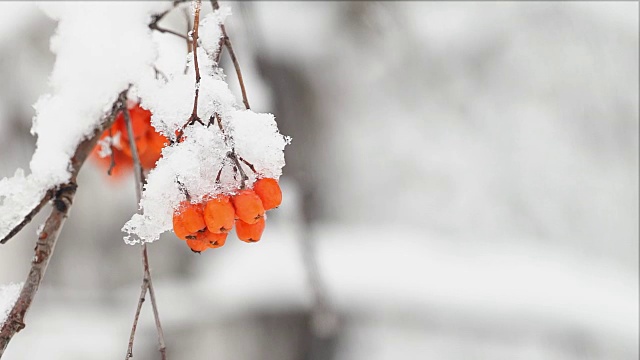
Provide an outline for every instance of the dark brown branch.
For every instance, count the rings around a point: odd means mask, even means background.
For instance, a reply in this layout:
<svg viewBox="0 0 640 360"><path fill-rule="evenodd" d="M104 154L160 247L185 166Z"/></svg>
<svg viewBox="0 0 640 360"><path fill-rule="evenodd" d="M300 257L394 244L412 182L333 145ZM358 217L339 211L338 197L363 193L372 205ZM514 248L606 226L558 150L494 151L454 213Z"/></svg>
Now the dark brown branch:
<svg viewBox="0 0 640 360"><path fill-rule="evenodd" d="M140 313L145 297L147 291L149 291L156 328L158 335L159 349L162 360L166 359L166 348L163 330L160 322L158 309L152 282L148 258L147 248L147 244L143 242L142 247L143 279L139 300L132 327L125 360L131 359L135 334ZM123 110L124 119L127 130L134 166L134 172L136 184L136 193L137 203L139 204L142 198L143 184L146 182L140 160L130 115L126 105ZM126 104L126 94L122 101Z"/></svg>
<svg viewBox="0 0 640 360"><path fill-rule="evenodd" d="M51 212L39 234L35 249L35 255L32 260L29 273L16 302L10 311L5 322L0 329L0 359L14 335L25 327L24 318L31 305L46 272L49 261L52 255L61 229L70 209L77 188L76 181L77 175L85 161L95 146L104 128L111 126L118 112L123 105L119 98L114 104L111 111L105 118L101 126L97 127L91 135L79 144L71 160L71 176L68 183L59 185L53 193L53 206Z"/></svg>
<svg viewBox="0 0 640 360"><path fill-rule="evenodd" d="M243 102L247 110L251 108L249 104L245 86L239 63L235 54L233 47L229 38L226 31L224 24L220 24L220 29L222 33L221 43L223 43L229 52L230 57L234 66L239 83L243 99ZM219 5L217 0L211 0L211 3L214 10L219 10ZM219 63L220 57L222 52L222 48L219 43L219 50L217 55L216 53L216 63Z"/></svg>

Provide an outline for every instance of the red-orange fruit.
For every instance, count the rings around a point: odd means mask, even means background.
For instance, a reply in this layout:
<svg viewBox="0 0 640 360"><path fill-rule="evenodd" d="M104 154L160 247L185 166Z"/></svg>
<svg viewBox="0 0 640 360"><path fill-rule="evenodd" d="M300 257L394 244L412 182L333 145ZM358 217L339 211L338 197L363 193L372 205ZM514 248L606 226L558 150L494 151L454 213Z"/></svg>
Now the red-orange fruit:
<svg viewBox="0 0 640 360"><path fill-rule="evenodd" d="M281 205L282 199L282 191L276 179L270 178L263 178L257 180L254 184L253 189L262 201L263 206L265 210L270 210L277 207Z"/></svg>
<svg viewBox="0 0 640 360"><path fill-rule="evenodd" d="M174 214L173 219L173 230L175 234L178 238L182 240L187 240L189 236L190 237L194 236L192 232L188 231L184 225L179 217Z"/></svg>
<svg viewBox="0 0 640 360"><path fill-rule="evenodd" d="M115 164L111 171L111 179L116 180L121 178L131 170L133 165L132 159L124 154L116 148L112 146L113 158ZM92 152L91 157L96 165L99 167L105 172L110 168L112 160L110 155L101 158L99 154L100 150L100 146L96 146ZM102 139L107 137L109 133L105 133L102 137Z"/></svg>
<svg viewBox="0 0 640 360"><path fill-rule="evenodd" d="M187 201L183 201L180 205L178 209L174 213L174 229L176 221L180 223L185 229L191 233L194 233L206 228L203 215L203 209L201 204L192 204Z"/></svg>
<svg viewBox="0 0 640 360"><path fill-rule="evenodd" d="M161 153L164 146L168 143L168 139L164 136L158 133L153 130L148 132L146 136L146 145L145 151L140 154L140 160L141 164L144 169L150 169L154 168L156 163L161 157Z"/></svg>
<svg viewBox="0 0 640 360"><path fill-rule="evenodd" d="M148 131L153 130L150 124L151 112L141 107L137 104L129 110L129 113L134 136L136 140L139 138L144 137ZM114 130L120 130L122 139L128 141L129 138L125 120L124 119L124 113L120 112L116 118L114 125Z"/></svg>
<svg viewBox="0 0 640 360"><path fill-rule="evenodd" d="M235 215L235 210L228 196L219 196L207 202L204 211L204 220L209 231L213 233L226 233L230 231L234 225Z"/></svg>
<svg viewBox="0 0 640 360"><path fill-rule="evenodd" d="M206 242L210 248L218 248L223 246L226 242L227 234L225 233L218 233L220 234L213 233L207 230L196 233L196 239Z"/></svg>
<svg viewBox="0 0 640 360"><path fill-rule="evenodd" d="M208 241L204 241L196 238L197 239L187 239L187 244L193 252L199 253L208 249L209 247L209 243Z"/></svg>
<svg viewBox="0 0 640 360"><path fill-rule="evenodd" d="M264 216L265 210L259 196L252 190L245 189L247 190L242 190L236 195L232 197L232 202L235 209L235 212L238 218L248 224L254 224Z"/></svg>
<svg viewBox="0 0 640 360"><path fill-rule="evenodd" d="M239 239L246 242L250 243L259 241L261 237L265 227L265 223L266 223L264 218L260 218L257 222L253 224L249 224L241 220L236 220L236 233Z"/></svg>
<svg viewBox="0 0 640 360"><path fill-rule="evenodd" d="M135 140L136 149L140 158L142 158L142 154L146 152L149 144L145 135L141 137L136 137ZM123 153L132 158L133 158L133 153L131 149L130 143L128 139L124 137L121 137L120 142L120 146Z"/></svg>

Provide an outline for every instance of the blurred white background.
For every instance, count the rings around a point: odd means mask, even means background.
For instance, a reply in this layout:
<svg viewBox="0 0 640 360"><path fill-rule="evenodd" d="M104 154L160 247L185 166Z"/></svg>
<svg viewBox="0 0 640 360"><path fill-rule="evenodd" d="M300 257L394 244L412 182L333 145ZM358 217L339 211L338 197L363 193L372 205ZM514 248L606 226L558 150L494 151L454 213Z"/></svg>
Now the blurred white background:
<svg viewBox="0 0 640 360"><path fill-rule="evenodd" d="M282 181L285 194L284 205L273 213L262 241L252 246L231 239L224 248L196 256L170 233L149 247L152 267L170 359L638 359L638 239L639 23L637 2L260 2L222 2L233 8L227 27L241 64L253 109L275 113L282 133L293 136ZM120 228L136 209L133 178L114 184L91 163L81 173L76 201L43 284L26 321L27 327L12 340L5 359L109 359L124 357L142 275L138 248L124 244ZM17 167L27 168L36 141L29 133L35 100L48 90L47 77L55 60L47 45L56 25L31 2L0 2L0 178L12 175ZM18 236L0 248L0 285L25 280L37 229L46 209ZM157 359L156 336L150 308L144 307L133 359ZM312 319L329 320L335 314L338 323L319 332ZM167 17L165 27L184 30L184 17ZM236 86L231 65L224 55L230 85Z"/></svg>

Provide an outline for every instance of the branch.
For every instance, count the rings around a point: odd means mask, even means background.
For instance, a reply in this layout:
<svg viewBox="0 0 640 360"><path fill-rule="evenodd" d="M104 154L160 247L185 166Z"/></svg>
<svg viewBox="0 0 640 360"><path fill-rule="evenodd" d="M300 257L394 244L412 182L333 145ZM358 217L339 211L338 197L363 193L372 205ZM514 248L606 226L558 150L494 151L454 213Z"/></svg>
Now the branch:
<svg viewBox="0 0 640 360"><path fill-rule="evenodd" d="M69 182L59 185L55 190L50 190L53 194L53 205L51 213L45 222L43 228L38 237L35 249L35 255L32 260L29 273L16 302L10 311L7 319L0 329L0 359L14 335L25 327L24 318L39 288L41 282L46 272L49 261L52 255L61 229L71 207L77 187L76 182L77 175L88 156L96 145L99 138L104 128L111 126L118 112L123 105L118 97L112 108L110 114L106 117L101 126L95 128L93 133L79 144L71 160L71 176Z"/></svg>
<svg viewBox="0 0 640 360"><path fill-rule="evenodd" d="M158 310L150 272L147 249L147 243L142 243L142 260L144 273L141 287L141 291L132 327L125 360L127 360L133 357L133 346L136 329L143 302L145 301L146 292L149 291L158 336L159 348L162 360L166 360L166 348L163 330L160 322ZM123 110L124 120L126 125L134 166L134 170L136 185L136 193L137 203L140 203L142 196L143 185L145 181L143 170L141 165L134 134L130 114L125 105ZM126 105L126 93L121 100Z"/></svg>
<svg viewBox="0 0 640 360"><path fill-rule="evenodd" d="M221 41L225 46L228 50L236 72L240 87L243 99L243 102L247 110L251 108L250 107L248 100L241 70L230 40L227 34L224 24L220 24L220 28L223 35ZM217 0L211 0L211 3L214 10L219 10L219 5ZM222 47L216 55L216 63L218 63L220 59L222 51Z"/></svg>

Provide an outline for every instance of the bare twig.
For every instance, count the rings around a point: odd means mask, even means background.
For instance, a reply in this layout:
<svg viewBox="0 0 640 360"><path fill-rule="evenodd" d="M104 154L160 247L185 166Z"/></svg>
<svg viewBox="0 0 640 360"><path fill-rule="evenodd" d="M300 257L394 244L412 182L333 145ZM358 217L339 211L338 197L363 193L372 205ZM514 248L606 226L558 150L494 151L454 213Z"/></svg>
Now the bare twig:
<svg viewBox="0 0 640 360"><path fill-rule="evenodd" d="M199 94L199 90L201 77L199 69L197 52L198 44L198 38L199 22L201 6L201 0L195 0L195 8L193 29L191 33L193 50L193 56L195 75L195 92L194 103L192 112L190 120L192 122L199 118L197 112L198 100Z"/></svg>
<svg viewBox="0 0 640 360"><path fill-rule="evenodd" d="M1 241L0 239L0 244L4 244L8 241L26 226L40 211L51 199L55 192L51 189L49 189L41 200L39 204L34 207L15 228L13 228Z"/></svg>
<svg viewBox="0 0 640 360"><path fill-rule="evenodd" d="M142 251L143 274L143 278L139 300L132 327L125 360L127 360L133 357L133 346L136 329L143 302L145 301L146 292L149 291L158 337L159 349L162 360L166 359L166 348L163 331L160 320L150 270L147 249L147 244L143 243L141 247ZM123 113L128 135L133 160L136 185L136 193L137 203L140 203L142 196L143 185L145 181L143 170L141 165L130 115L128 110L125 105ZM126 95L122 102L126 103Z"/></svg>
<svg viewBox="0 0 640 360"><path fill-rule="evenodd" d="M159 349L161 356L161 360L166 360L166 346L163 329L161 325L157 303L155 293L151 276L149 264L147 251L147 247L146 243L142 245L143 256L143 260L145 268L145 278L147 279L149 286L149 293L151 301L152 306L152 310L154 317L158 337Z"/></svg>
<svg viewBox="0 0 640 360"><path fill-rule="evenodd" d="M174 35L186 40L187 41L189 41L188 37L183 34L176 31L160 27L160 26L154 23L153 23L148 26L153 30L154 30L158 31L162 33L166 33Z"/></svg>
<svg viewBox="0 0 640 360"><path fill-rule="evenodd" d="M221 41L225 46L228 50L236 72L240 87L243 99L243 102L247 110L251 108L250 107L247 96L244 82L239 63L236 56L234 51L230 40L227 34L224 24L220 24L220 29L223 36ZM219 5L217 0L211 0L211 3L214 10L219 10ZM219 63L220 58L222 51L222 49L220 45L218 54L216 54L216 63Z"/></svg>
<svg viewBox="0 0 640 360"><path fill-rule="evenodd" d="M148 289L148 283L144 277L143 282L136 311L134 316L134 320L131 331L128 345L127 354L124 360L127 360L133 357L133 347L135 335L136 329L137 331L137 326L143 303L144 303L146 294Z"/></svg>
<svg viewBox="0 0 640 360"><path fill-rule="evenodd" d="M142 189L143 181L142 183L143 175L142 168L139 161L139 155L136 144L135 140L135 136L129 111L127 107L126 108L126 94L123 94L121 100L124 105L123 110L123 115L129 140L129 143L134 163L134 175L136 183L136 195L139 203L141 197Z"/></svg>
<svg viewBox="0 0 640 360"><path fill-rule="evenodd" d="M234 168L234 172L239 171L242 180L241 185L241 189L246 189L246 183L249 179L241 165L238 159L239 157L236 152L233 146L230 151L226 154L227 158L232 159L235 165ZM222 120L219 114L215 113L214 116L220 130L224 136L225 144L229 144L231 140L230 135L226 133L222 124ZM219 180L220 175L222 170L222 167L218 174L217 180ZM247 162L246 163L250 165L252 170L255 172L254 167Z"/></svg>
<svg viewBox="0 0 640 360"><path fill-rule="evenodd" d="M167 14L180 4L187 0L178 0L173 2L173 7L161 13L152 16L152 20L148 25L150 29L158 31L162 33L168 33L179 37L189 41L188 37L178 32L158 26L159 21L163 19Z"/></svg>
<svg viewBox="0 0 640 360"><path fill-rule="evenodd" d="M239 160L246 164L254 173L258 173L257 172L254 165L249 162L240 156L238 156Z"/></svg>
<svg viewBox="0 0 640 360"><path fill-rule="evenodd" d="M201 4L201 0L195 0L195 8L193 29L190 33L193 50L193 61L195 73L195 89L194 102L192 112L188 120L177 133L177 141L179 142L182 137L186 127L198 122L204 126L205 125L199 117L197 111L198 104L200 83L201 77L198 62L197 47L198 49L198 33Z"/></svg>
<svg viewBox="0 0 640 360"><path fill-rule="evenodd" d="M104 128L111 126L118 112L123 105L119 98L114 104L111 111L105 118L101 126L97 127L91 135L80 143L71 159L71 177L67 183L59 185L53 192L53 207L51 212L38 236L35 249L35 255L32 260L29 273L16 302L10 311L5 322L0 329L0 359L14 335L25 327L24 318L31 305L46 271L53 252L61 229L71 207L76 190L76 178L82 166L96 144Z"/></svg>
<svg viewBox="0 0 640 360"><path fill-rule="evenodd" d="M110 164L107 173L110 177L112 175L112 171L116 164L115 159L115 155L113 151L113 139L112 128L109 128L109 143L110 155L109 153L110 159Z"/></svg>

